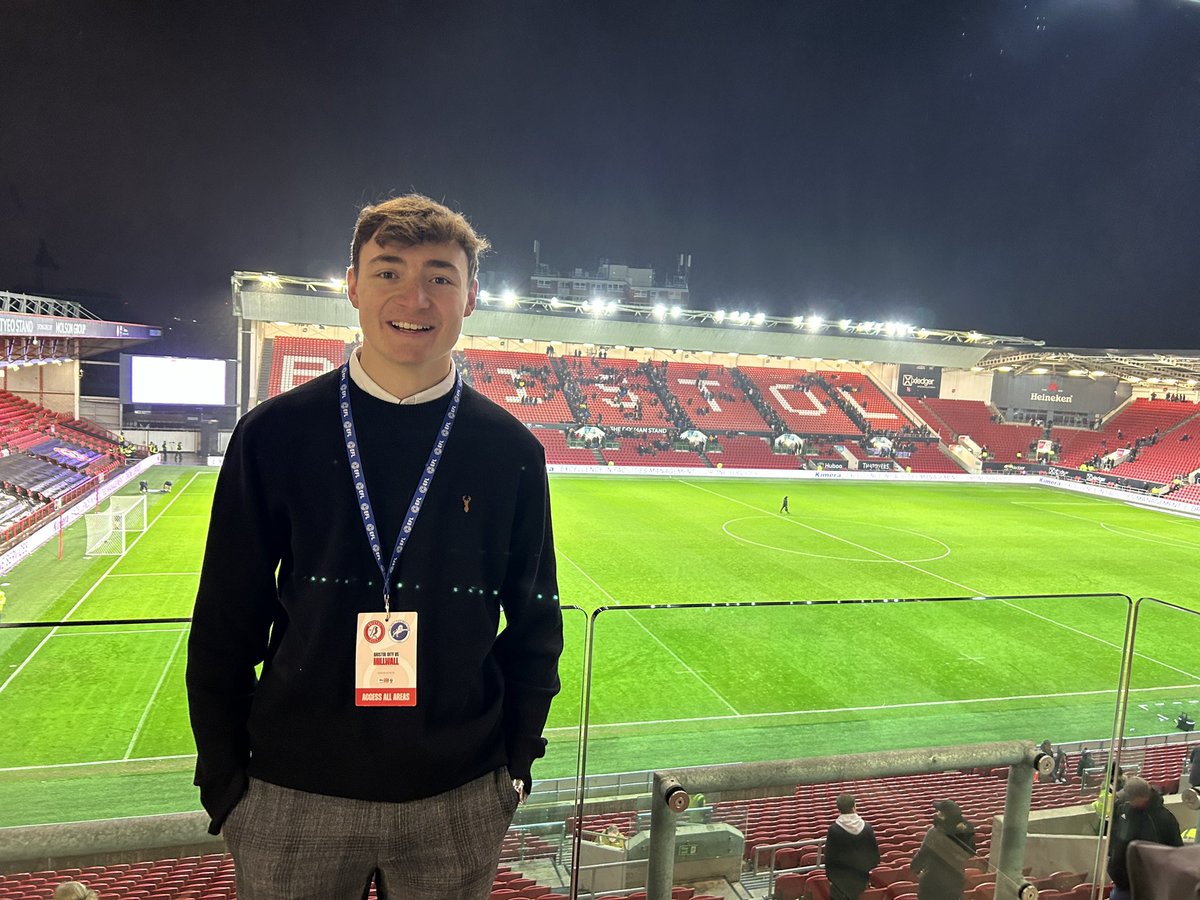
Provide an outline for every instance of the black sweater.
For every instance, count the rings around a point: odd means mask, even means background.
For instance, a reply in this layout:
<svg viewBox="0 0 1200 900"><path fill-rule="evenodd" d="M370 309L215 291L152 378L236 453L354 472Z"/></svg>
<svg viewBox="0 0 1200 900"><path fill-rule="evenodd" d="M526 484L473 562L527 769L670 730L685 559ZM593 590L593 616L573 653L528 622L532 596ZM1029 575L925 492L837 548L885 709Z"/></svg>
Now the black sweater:
<svg viewBox="0 0 1200 900"><path fill-rule="evenodd" d="M461 406L433 483L393 578L392 609L419 613L418 705L410 708L354 706L356 616L383 608L381 577L367 540L351 477L338 409L337 370L258 406L241 419L231 439L218 480L188 652L187 687L198 756L195 780L215 834L245 789L247 775L299 790L357 799L402 801L442 794L506 763L514 776L529 781L532 762L544 753L543 729L552 697L558 692L557 661L563 646L544 455L539 441L505 411L464 385ZM373 398L351 383L351 401L364 470L387 564L409 502L451 397L400 406ZM497 636L502 607L506 628Z"/></svg>

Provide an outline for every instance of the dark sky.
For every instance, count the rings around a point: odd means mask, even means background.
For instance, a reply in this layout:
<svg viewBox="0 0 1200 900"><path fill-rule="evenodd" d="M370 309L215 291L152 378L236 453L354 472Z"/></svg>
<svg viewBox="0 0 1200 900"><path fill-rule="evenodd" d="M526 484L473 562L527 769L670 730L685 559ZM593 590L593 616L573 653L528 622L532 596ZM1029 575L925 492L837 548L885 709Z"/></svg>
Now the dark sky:
<svg viewBox="0 0 1200 900"><path fill-rule="evenodd" d="M172 326L171 352L230 355L229 275L237 268L322 276L341 272L358 206L412 188L464 210L496 246L489 268L527 272L531 242L541 239L544 260L557 268L593 267L600 257L666 269L681 249L694 254L693 305L885 320L1031 336L1063 346L1200 348L1200 3L1193 0L929 0L545 2L137 2L0 0L0 289L35 286L33 262L42 239L59 270L46 273L46 292L117 295L122 302L88 301L103 316Z"/></svg>

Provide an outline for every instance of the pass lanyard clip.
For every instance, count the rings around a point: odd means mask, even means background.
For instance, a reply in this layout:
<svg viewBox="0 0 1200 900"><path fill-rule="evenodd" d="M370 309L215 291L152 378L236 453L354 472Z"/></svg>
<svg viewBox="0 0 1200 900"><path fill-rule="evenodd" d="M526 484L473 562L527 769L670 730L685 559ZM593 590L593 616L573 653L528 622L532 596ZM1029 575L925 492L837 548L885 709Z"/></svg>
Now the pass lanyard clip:
<svg viewBox="0 0 1200 900"><path fill-rule="evenodd" d="M462 393L462 377L456 372L453 394L426 464L410 501L389 563L385 568L382 554L381 539L366 484L350 402L349 375L349 364L345 363L341 368L340 383L340 412L345 443L356 495L367 538L383 579L383 593L385 621L390 618L390 596L392 576L419 515L435 475L457 415Z"/></svg>

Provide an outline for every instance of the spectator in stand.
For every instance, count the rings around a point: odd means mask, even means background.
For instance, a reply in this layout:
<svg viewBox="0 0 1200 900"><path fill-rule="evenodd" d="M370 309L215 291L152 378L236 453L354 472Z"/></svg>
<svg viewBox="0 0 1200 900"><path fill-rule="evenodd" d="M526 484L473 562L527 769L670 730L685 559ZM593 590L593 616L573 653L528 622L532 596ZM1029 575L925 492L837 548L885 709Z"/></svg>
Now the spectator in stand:
<svg viewBox="0 0 1200 900"><path fill-rule="evenodd" d="M53 900L98 900L98 893L77 881L71 880L59 884L55 889Z"/></svg>
<svg viewBox="0 0 1200 900"><path fill-rule="evenodd" d="M856 798L849 793L838 796L836 803L839 815L827 832L824 854L825 867L830 886L831 900L858 900L868 884L871 870L881 861L876 837L870 825L856 813Z"/></svg>
<svg viewBox="0 0 1200 900"><path fill-rule="evenodd" d="M964 819L958 804L951 800L943 800L936 804L933 825L926 834L920 848L911 862L911 870L919 876L918 895L919 900L960 900L965 882L965 866L968 860L975 855L976 847L973 826Z"/></svg>
<svg viewBox="0 0 1200 900"><path fill-rule="evenodd" d="M1195 790L1200 792L1200 744L1196 744L1191 750L1188 756L1185 760L1188 764L1188 773L1189 785Z"/></svg>
<svg viewBox="0 0 1200 900"><path fill-rule="evenodd" d="M1179 824L1172 813L1164 807L1161 793L1139 776L1130 776L1118 796L1109 849L1108 872L1113 882L1111 900L1131 900L1127 857L1128 846L1134 841L1145 841L1178 847L1183 845Z"/></svg>

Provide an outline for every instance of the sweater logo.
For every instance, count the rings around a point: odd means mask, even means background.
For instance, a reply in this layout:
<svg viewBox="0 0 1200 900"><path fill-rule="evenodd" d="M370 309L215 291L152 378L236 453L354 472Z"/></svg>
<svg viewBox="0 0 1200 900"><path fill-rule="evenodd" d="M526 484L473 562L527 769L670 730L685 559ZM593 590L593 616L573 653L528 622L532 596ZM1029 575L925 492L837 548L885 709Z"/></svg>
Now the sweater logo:
<svg viewBox="0 0 1200 900"><path fill-rule="evenodd" d="M464 513L469 513L470 509L470 504L472 499L471 495L463 495L462 500Z"/></svg>

